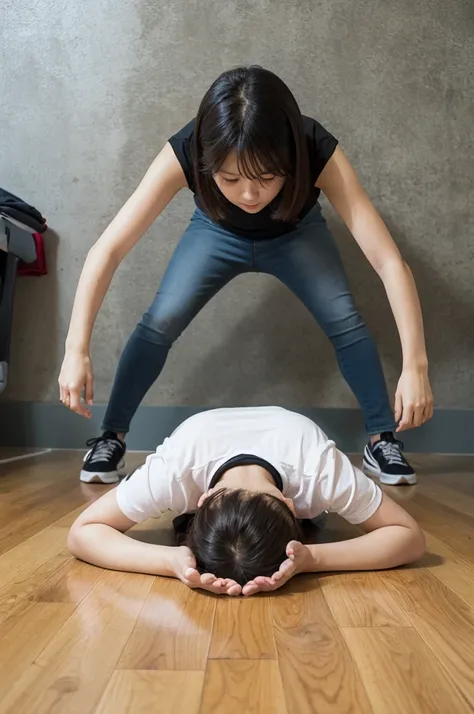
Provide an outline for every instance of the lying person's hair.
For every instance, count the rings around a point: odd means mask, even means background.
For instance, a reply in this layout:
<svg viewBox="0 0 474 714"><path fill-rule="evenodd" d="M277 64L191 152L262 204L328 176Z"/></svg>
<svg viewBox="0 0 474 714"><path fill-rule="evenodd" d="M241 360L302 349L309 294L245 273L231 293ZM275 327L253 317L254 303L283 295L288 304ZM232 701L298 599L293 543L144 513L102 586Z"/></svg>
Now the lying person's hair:
<svg viewBox="0 0 474 714"><path fill-rule="evenodd" d="M287 557L285 548L290 540L301 540L301 529L298 521L286 503L267 493L255 493L240 489L232 490L220 489L209 496L197 511L190 525L185 544L194 552L200 573L209 572L218 577L233 579L242 586L257 576L272 576Z"/></svg>

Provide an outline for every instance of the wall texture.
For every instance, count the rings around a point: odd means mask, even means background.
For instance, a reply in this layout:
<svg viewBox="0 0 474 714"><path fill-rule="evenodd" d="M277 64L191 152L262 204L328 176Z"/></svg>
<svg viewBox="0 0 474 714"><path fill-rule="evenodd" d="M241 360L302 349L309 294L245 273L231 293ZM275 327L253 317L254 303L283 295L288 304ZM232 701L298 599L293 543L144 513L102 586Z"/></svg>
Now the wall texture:
<svg viewBox="0 0 474 714"><path fill-rule="evenodd" d="M316 117L337 136L415 273L424 308L432 378L437 405L446 408L474 408L473 241L473 102L474 7L464 0L401 0L395 3L348 0L236 0L200 2L189 0L74 0L60 7L49 0L3 0L0 10L0 184L40 208L53 230L47 235L50 276L41 279L25 278L18 282L8 401L57 401L57 379L74 293L86 252L134 188L167 138L193 116L203 93L218 73L238 63L259 63L280 74L294 91L303 111ZM145 402L161 406L278 403L306 407L351 407L356 403L339 374L330 346L299 302L271 277L243 276L213 300L177 343L161 378ZM136 322L149 303L192 210L191 194L182 192L119 269L98 319L91 348L96 378L96 402L107 401L120 351ZM382 287L343 226L325 207L342 252L357 301L379 344L392 392L400 369L399 341Z"/></svg>

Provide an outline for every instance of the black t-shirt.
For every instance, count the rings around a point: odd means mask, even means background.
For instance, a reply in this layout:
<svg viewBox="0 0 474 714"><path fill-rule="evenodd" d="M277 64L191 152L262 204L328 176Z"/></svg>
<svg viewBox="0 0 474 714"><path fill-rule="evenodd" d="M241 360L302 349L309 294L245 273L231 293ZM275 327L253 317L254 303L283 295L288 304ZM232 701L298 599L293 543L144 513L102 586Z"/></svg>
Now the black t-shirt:
<svg viewBox="0 0 474 714"><path fill-rule="evenodd" d="M270 204L256 214L250 214L228 201L228 210L225 220L219 221L220 225L231 232L249 239L270 239L291 232L296 224L272 219L272 215L280 199L279 194ZM317 179L334 152L338 142L324 127L315 120L303 115L303 120L308 149L310 168L311 188L304 206L299 215L298 220L302 219L317 202L320 192L314 185ZM168 140L183 169L190 190L194 193L195 203L202 210L196 190L193 163L193 141L195 118L182 129Z"/></svg>

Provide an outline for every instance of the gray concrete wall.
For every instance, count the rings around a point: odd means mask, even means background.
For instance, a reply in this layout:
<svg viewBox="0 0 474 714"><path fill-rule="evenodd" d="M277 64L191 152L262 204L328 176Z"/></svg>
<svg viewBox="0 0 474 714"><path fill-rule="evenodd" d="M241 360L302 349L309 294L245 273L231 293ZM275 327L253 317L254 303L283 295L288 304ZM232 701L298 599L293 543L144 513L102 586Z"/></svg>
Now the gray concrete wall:
<svg viewBox="0 0 474 714"><path fill-rule="evenodd" d="M57 378L75 289L86 252L131 192L166 139L194 115L203 92L220 72L238 63L259 63L280 74L293 90L304 112L316 117L338 137L415 273L424 308L432 379L438 407L474 408L473 255L473 6L461 0L401 0L395 3L348 0L259 0L197 1L185 0L74 0L62 6L47 0L4 0L0 9L0 184L40 208L55 233L48 234L49 277L21 279L18 284L8 400L48 402L57 400ZM298 301L272 278L247 275L235 281L203 311L175 347L160 381L150 392L145 403L165 405L206 405L280 402L292 406L343 407L356 405L339 374L330 346ZM192 210L191 196L182 192L119 269L96 324L92 350L98 403L107 401L120 351L135 323L149 303ZM380 283L339 221L328 211L359 305L379 343L390 388L394 391L400 367L399 339Z"/></svg>

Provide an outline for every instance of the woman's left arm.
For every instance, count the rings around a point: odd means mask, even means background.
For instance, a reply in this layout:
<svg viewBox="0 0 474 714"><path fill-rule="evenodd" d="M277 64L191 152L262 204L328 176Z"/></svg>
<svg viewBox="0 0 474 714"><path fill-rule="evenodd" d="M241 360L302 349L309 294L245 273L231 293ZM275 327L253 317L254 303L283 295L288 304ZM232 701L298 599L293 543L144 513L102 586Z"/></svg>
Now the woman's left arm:
<svg viewBox="0 0 474 714"><path fill-rule="evenodd" d="M433 398L430 386L421 307L414 279L410 269L403 259L385 224L361 185L353 168L341 149L337 147L318 179L315 186L322 190L343 220L372 266L383 282L397 326L401 341L403 356L403 369L397 388L395 400L395 418L398 424L397 431L419 426L433 415Z"/></svg>
<svg viewBox="0 0 474 714"><path fill-rule="evenodd" d="M422 530L410 515L384 492L380 506L369 519L359 525L366 534L348 540L317 544L306 544L296 541L290 541L286 549L287 559L282 562L278 571L270 577L260 575L245 585L241 591L245 597L259 592L270 592L278 589L297 573L348 571L371 571L398 567L421 559L425 551L425 538Z"/></svg>

